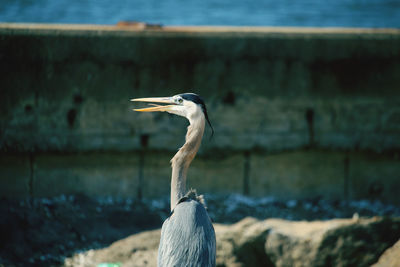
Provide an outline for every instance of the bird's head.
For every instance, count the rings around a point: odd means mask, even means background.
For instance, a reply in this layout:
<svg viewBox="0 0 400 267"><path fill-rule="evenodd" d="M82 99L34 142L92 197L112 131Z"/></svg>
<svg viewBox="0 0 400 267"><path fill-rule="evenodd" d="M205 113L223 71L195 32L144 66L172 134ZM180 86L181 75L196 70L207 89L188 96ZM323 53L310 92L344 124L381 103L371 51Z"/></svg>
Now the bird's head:
<svg viewBox="0 0 400 267"><path fill-rule="evenodd" d="M201 97L196 94L192 93L183 93L185 94L180 94L169 97L157 97L143 98L131 99L131 101L140 102L150 102L151 107L136 109L133 111L144 112L166 112L177 115L185 117L191 122L199 119L202 117L206 119L212 130L212 134L214 132L211 124L209 120L206 107L204 102ZM155 103L161 103L166 105L153 104Z"/></svg>

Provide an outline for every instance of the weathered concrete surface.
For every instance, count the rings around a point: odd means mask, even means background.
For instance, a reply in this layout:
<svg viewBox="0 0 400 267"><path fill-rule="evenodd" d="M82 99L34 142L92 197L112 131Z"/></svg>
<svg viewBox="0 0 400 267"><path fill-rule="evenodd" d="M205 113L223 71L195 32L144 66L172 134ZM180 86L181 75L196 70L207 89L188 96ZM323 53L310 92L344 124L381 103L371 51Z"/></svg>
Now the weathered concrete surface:
<svg viewBox="0 0 400 267"><path fill-rule="evenodd" d="M239 193L254 196L269 196L284 200L295 199L305 199L354 200L360 199L379 200L385 203L399 204L398 191L400 184L400 166L398 158L388 155L341 152L333 152L317 150L305 150L301 151L289 151L275 154L247 153L200 155L193 162L188 174L188 188L195 188L200 193L220 194ZM62 154L58 153L40 153L36 155L1 155L1 195L9 197L22 197L27 196L44 197L75 194L84 194L90 196L115 196L151 199L169 195L171 169L169 161L174 152L155 152L148 151L143 153L139 152L99 152Z"/></svg>
<svg viewBox="0 0 400 267"><path fill-rule="evenodd" d="M112 153L107 154L101 153L90 153L84 154L61 155L55 154L50 155L46 154L37 156L35 160L36 170L33 186L33 196L40 196L55 196L63 194L84 194L92 196L107 196L111 192L116 195L127 197L132 196L132 193L137 194L138 186L138 157L130 157L127 155L116 155Z"/></svg>
<svg viewBox="0 0 400 267"><path fill-rule="evenodd" d="M392 155L368 154L356 152L331 152L324 150L305 150L301 151L287 152L269 155L259 155L255 154L251 156L249 180L249 193L256 196L271 195L280 198L301 198L305 197L335 199L368 199L394 203L399 203L398 197L400 182L400 166L399 157Z"/></svg>
<svg viewBox="0 0 400 267"><path fill-rule="evenodd" d="M387 219L377 218L353 220L349 219L338 219L326 221L299 222L274 219L259 221L253 218L246 218L236 224L230 225L215 224L217 243L217 266L233 266L237 267L248 266L368 266L377 261L379 257L384 251L395 243L400 234L400 221L396 219ZM106 248L98 250L90 250L83 253L78 253L65 261L65 266L91 266L104 262L119 262L126 266L156 266L158 245L160 230L144 232L118 241Z"/></svg>
<svg viewBox="0 0 400 267"><path fill-rule="evenodd" d="M157 114L138 114L131 112L129 98L153 95L170 95L184 91L195 91L206 98L216 130L215 140L204 146L205 150L216 148L243 149L261 148L271 150L294 149L311 144L322 147L371 149L376 151L398 149L400 145L399 111L400 59L400 30L301 30L293 29L280 32L268 29L241 30L239 28L223 31L210 28L194 31L182 29L151 30L145 31L126 28L92 27L77 28L40 26L22 27L11 23L0 26L1 79L2 84L0 148L20 151L41 150L70 150L75 151L140 149L141 135L149 135L149 147L172 150L185 122Z"/></svg>
<svg viewBox="0 0 400 267"><path fill-rule="evenodd" d="M250 193L258 196L267 195L274 195L280 198L287 198L288 196L296 198L303 198L307 196L314 197L318 197L323 196L329 199L342 199L345 197L344 192L345 171L343 162L345 158L345 154L338 152L327 153L326 151L298 151L294 152L288 152L275 155L252 155L250 181Z"/></svg>
<svg viewBox="0 0 400 267"><path fill-rule="evenodd" d="M11 155L0 155L0 175L1 173L0 182L0 196L19 197L26 197L32 195L30 194L32 183L32 179L33 171L32 166L29 155Z"/></svg>
<svg viewBox="0 0 400 267"><path fill-rule="evenodd" d="M129 27L69 25L0 24L0 77L1 83L0 114L0 149L3 159L12 160L12 155L22 156L14 164L1 163L1 196L46 195L68 193L157 196L165 194L169 191L169 158L182 143L187 123L184 119L165 114L140 114L130 111L135 105L128 100L133 97L162 96L193 90L205 97L210 117L216 132L212 140L208 128L199 155L203 160L195 159L190 172L190 185L202 192L243 192L249 194L295 197L323 195L332 198L373 198L398 203L400 132L400 30L393 29L379 30L364 29L176 27L148 30ZM121 159L123 152L132 159ZM13 165L24 167L13 171Z"/></svg>

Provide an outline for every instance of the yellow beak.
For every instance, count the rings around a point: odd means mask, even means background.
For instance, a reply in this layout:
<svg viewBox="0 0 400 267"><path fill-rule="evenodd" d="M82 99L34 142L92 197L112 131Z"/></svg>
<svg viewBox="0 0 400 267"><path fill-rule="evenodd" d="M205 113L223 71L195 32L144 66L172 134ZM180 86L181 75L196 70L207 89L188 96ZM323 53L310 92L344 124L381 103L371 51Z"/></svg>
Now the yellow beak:
<svg viewBox="0 0 400 267"><path fill-rule="evenodd" d="M152 107L136 109L132 109L135 111L142 112L154 112L159 111L164 112L162 111L167 111L172 107L174 106L175 102L169 97L153 97L151 98L143 98L131 99L131 101L136 102L149 102L158 103L173 104L171 105L167 105L161 106L163 105L149 104L153 106Z"/></svg>

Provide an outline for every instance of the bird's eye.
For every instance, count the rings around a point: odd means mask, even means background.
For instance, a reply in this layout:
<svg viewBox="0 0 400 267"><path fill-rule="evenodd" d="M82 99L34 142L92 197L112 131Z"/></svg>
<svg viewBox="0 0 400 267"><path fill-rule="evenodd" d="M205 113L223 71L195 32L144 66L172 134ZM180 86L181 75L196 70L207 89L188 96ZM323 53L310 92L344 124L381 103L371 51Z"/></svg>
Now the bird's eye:
<svg viewBox="0 0 400 267"><path fill-rule="evenodd" d="M179 102L181 104L183 101L182 97L181 99L180 97L178 100L178 104Z"/></svg>

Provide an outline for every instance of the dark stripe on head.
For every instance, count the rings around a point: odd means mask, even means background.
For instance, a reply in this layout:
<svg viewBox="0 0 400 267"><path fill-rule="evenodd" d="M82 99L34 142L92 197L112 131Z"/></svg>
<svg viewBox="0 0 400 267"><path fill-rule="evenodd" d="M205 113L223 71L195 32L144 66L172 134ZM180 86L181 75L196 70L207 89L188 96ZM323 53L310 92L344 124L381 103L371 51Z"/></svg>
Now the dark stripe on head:
<svg viewBox="0 0 400 267"><path fill-rule="evenodd" d="M180 94L181 97L186 100L191 101L201 106L202 110L209 125L212 131L211 138L214 134L214 131L212 126L208 117L207 110L204 102L202 98L196 94L192 93L183 93L185 94Z"/></svg>

